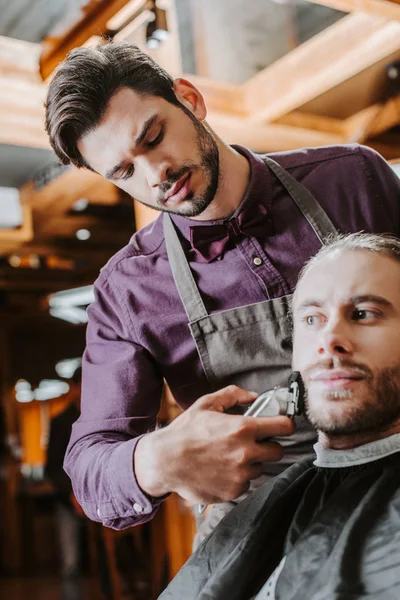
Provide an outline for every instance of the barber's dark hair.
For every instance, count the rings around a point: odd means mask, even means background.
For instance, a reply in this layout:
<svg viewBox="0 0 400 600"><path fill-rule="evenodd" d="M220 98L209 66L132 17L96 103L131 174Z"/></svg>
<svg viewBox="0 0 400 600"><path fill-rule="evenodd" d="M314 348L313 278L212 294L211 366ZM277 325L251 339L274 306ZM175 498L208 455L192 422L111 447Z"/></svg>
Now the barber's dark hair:
<svg viewBox="0 0 400 600"><path fill-rule="evenodd" d="M98 125L111 98L121 87L128 87L140 94L147 94L161 97L173 104L181 106L173 90L174 79L153 60L136 46L125 42L109 42L94 48L80 48L72 50L64 61L58 66L50 83L45 104L45 123L52 147L62 164L73 164L78 167L89 167L77 148L78 140Z"/></svg>

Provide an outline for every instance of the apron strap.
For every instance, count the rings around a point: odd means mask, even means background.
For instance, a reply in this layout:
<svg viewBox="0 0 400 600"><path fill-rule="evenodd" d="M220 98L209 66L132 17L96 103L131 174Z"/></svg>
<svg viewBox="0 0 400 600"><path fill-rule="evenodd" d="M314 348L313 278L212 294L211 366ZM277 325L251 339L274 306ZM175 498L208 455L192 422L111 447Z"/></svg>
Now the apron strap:
<svg viewBox="0 0 400 600"><path fill-rule="evenodd" d="M323 246L325 244L329 236L337 234L337 230L321 206L308 189L294 178L282 167L270 157L264 155L263 159L265 163L273 172L288 192L311 226Z"/></svg>
<svg viewBox="0 0 400 600"><path fill-rule="evenodd" d="M207 311L201 297L178 236L172 220L168 213L163 212L163 222L164 234L169 262L172 272L177 290L184 306L189 322L194 322L208 315Z"/></svg>
<svg viewBox="0 0 400 600"><path fill-rule="evenodd" d="M181 244L174 224L169 214L164 211L163 216L164 235L169 262L177 289L185 309L188 319L192 323L208 315ZM308 189L291 176L286 170L270 157L264 155L263 159L266 165L276 176L290 195L311 226L323 246L326 242L328 237L337 233L336 229L326 213Z"/></svg>

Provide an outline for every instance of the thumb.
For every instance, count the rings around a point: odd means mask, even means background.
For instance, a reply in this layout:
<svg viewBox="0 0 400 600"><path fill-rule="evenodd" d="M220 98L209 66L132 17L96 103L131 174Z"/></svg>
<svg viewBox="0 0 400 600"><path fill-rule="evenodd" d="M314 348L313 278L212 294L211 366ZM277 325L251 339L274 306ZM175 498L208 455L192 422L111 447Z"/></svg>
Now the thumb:
<svg viewBox="0 0 400 600"><path fill-rule="evenodd" d="M243 405L251 403L257 398L258 394L254 392L247 391L235 385L230 385L211 394L208 394L199 399L195 404L201 408L207 410L212 410L220 412L224 412L228 409L238 405Z"/></svg>

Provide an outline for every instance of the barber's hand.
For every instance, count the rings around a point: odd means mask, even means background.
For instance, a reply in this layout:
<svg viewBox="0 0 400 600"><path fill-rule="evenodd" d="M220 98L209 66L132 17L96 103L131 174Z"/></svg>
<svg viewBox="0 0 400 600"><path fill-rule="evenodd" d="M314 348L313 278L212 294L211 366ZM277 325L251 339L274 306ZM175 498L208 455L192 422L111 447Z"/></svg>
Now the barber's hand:
<svg viewBox="0 0 400 600"><path fill-rule="evenodd" d="M136 478L143 491L154 497L159 497L169 492L174 492L193 503L212 503L233 500L249 489L250 481L260 476L264 470L261 463L279 461L283 455L282 447L277 442L270 442L267 438L290 435L294 432L294 422L287 417L247 417L239 415L226 414L226 410L235 406L249 404L257 397L256 393L246 391L236 386L229 386L214 393L203 396L168 426L144 436L139 441L135 451L134 464Z"/></svg>

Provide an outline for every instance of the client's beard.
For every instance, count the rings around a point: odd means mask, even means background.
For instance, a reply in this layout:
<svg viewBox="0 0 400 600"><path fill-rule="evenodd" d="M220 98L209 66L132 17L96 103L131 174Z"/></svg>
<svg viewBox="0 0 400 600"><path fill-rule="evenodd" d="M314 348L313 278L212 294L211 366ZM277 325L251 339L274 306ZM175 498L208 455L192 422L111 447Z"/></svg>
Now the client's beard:
<svg viewBox="0 0 400 600"><path fill-rule="evenodd" d="M365 375L364 384L367 391L353 394L347 390L330 392L330 396L338 401L338 414L323 413L318 408L318 397L310 403L306 396L305 408L307 418L314 428L332 437L359 433L375 433L383 431L392 425L400 416L400 366L386 368L374 373L367 366L341 360L334 368L349 368ZM333 368L333 365L319 365L328 368Z"/></svg>

